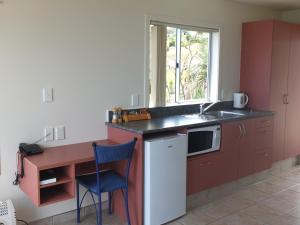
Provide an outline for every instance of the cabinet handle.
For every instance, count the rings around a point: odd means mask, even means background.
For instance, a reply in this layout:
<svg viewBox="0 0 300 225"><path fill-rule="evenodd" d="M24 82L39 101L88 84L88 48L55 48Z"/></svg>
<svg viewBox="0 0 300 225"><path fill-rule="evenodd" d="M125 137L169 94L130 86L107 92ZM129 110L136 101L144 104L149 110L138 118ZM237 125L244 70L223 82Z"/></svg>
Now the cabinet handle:
<svg viewBox="0 0 300 225"><path fill-rule="evenodd" d="M288 94L284 94L283 97L283 104L289 104L288 99Z"/></svg>
<svg viewBox="0 0 300 225"><path fill-rule="evenodd" d="M247 132L246 131L245 125L243 123L242 125L243 129L244 133L243 131L243 136L246 136Z"/></svg>
<svg viewBox="0 0 300 225"><path fill-rule="evenodd" d="M241 124L238 125L240 133L239 139L240 138L241 138L243 134Z"/></svg>

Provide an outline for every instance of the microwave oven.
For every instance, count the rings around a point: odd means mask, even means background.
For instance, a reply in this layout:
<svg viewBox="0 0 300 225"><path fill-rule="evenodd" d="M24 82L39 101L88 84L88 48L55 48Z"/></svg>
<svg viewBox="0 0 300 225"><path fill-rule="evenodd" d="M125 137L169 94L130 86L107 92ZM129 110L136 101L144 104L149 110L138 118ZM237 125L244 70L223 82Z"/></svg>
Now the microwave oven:
<svg viewBox="0 0 300 225"><path fill-rule="evenodd" d="M188 156L191 156L220 150L221 134L221 129L220 125L211 125L213 126L208 126L197 128L192 129L188 129L187 133L188 135Z"/></svg>

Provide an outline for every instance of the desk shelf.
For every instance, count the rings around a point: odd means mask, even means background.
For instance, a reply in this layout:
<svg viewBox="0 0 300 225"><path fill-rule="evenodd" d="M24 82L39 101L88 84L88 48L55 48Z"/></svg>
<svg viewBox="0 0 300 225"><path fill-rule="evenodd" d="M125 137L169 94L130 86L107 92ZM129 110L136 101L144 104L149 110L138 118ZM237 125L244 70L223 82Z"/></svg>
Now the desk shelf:
<svg viewBox="0 0 300 225"><path fill-rule="evenodd" d="M66 165L58 167L52 168L50 169L54 171L54 172L57 179L57 182L44 185L39 185L39 189L40 197L39 205L42 206L69 199L73 198L74 196L74 186L75 170L75 166L73 165ZM39 173L40 174L49 169L44 169L46 170L40 170Z"/></svg>
<svg viewBox="0 0 300 225"><path fill-rule="evenodd" d="M74 177L74 170L72 166L68 165L66 166L62 166L54 168L51 168L51 171L53 171L57 180L55 183L52 183L44 185L40 185L40 189L45 188L62 184L70 182L72 182L72 178ZM40 177L42 173L48 170L49 169L47 169L39 171Z"/></svg>
<svg viewBox="0 0 300 225"><path fill-rule="evenodd" d="M56 182L44 185L40 185L40 189L48 188L49 187L55 186L67 183L72 182L72 178L67 175L63 174L62 175L58 175L57 177L57 181Z"/></svg>
<svg viewBox="0 0 300 225"><path fill-rule="evenodd" d="M60 185L53 186L45 188L44 188L40 190L40 206L43 206L48 205L53 203L62 201L74 198L74 194L68 192L69 187L69 184L62 184Z"/></svg>

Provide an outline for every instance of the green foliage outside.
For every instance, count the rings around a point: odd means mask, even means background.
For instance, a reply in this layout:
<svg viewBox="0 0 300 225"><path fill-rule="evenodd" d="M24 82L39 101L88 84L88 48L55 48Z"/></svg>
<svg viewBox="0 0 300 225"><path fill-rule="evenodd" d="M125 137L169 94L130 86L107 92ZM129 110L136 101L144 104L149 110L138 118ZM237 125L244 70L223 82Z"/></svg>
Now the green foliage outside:
<svg viewBox="0 0 300 225"><path fill-rule="evenodd" d="M181 53L180 76L179 102L188 101L199 100L207 98L207 81L209 57L209 33L205 32L191 31L181 30L181 45L180 49ZM176 28L167 27L167 46L166 77L167 81L166 94L166 103L169 104L175 103L175 92L176 70Z"/></svg>

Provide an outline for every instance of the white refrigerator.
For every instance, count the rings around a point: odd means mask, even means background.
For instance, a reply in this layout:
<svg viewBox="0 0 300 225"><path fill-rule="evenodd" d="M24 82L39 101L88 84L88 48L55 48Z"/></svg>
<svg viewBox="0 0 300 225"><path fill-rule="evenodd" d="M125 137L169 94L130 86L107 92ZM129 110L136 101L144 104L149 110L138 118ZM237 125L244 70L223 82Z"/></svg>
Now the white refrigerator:
<svg viewBox="0 0 300 225"><path fill-rule="evenodd" d="M160 225L168 222L182 216L186 213L186 177L187 155L187 136L184 134L177 134L145 140L144 171L144 225Z"/></svg>

